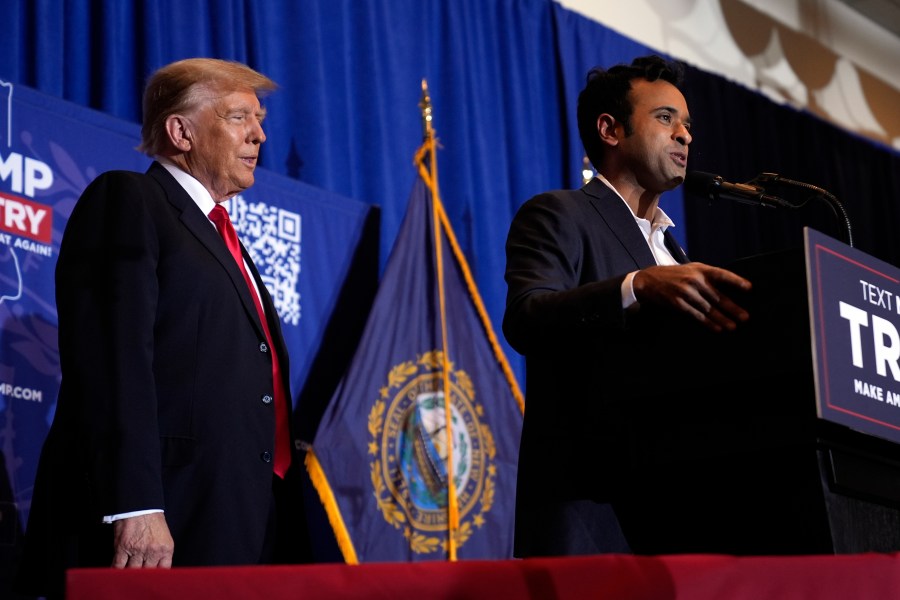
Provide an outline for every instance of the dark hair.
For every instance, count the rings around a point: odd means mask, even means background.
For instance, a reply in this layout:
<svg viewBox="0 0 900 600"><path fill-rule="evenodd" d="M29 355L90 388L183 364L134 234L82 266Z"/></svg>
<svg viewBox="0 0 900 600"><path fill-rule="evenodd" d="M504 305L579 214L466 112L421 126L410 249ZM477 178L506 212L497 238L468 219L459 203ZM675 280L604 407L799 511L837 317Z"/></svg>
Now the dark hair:
<svg viewBox="0 0 900 600"><path fill-rule="evenodd" d="M577 109L577 119L580 138L589 159L597 168L605 147L600 141L597 129L597 121L600 115L606 113L611 115L624 126L625 134L629 136L632 132L630 120L633 108L627 94L631 89L631 80L641 78L650 82L663 80L677 87L681 85L684 69L681 63L668 61L656 55L635 58L630 65L620 64L607 69L595 67L588 72L585 87L579 94Z"/></svg>

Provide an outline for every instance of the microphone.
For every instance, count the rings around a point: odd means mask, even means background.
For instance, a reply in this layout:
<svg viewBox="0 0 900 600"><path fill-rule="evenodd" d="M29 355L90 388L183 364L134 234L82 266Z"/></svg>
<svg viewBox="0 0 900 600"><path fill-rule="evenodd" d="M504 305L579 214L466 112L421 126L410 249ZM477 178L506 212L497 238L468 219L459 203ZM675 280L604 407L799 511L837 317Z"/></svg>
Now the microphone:
<svg viewBox="0 0 900 600"><path fill-rule="evenodd" d="M731 183L726 181L720 176L698 171L689 172L684 181L684 187L687 191L707 198L711 200L726 199L747 204L770 207L791 206L779 197L767 194L764 188L750 184Z"/></svg>

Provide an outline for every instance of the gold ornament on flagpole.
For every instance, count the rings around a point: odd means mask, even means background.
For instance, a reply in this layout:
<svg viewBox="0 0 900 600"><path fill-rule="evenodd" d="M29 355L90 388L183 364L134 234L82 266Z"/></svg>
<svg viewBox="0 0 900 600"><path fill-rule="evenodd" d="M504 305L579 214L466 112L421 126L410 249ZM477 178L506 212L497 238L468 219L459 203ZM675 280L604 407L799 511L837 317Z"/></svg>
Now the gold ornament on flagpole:
<svg viewBox="0 0 900 600"><path fill-rule="evenodd" d="M427 80L424 77L421 82L422 93L420 101L418 105L421 111L423 134L423 139L430 139L434 134L432 123L432 106L428 88Z"/></svg>

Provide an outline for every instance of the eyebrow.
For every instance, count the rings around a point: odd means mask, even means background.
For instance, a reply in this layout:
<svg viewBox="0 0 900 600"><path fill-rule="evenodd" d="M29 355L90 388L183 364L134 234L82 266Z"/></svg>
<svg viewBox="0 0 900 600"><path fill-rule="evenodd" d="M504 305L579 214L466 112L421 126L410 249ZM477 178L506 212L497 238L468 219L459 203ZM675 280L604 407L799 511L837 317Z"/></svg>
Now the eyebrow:
<svg viewBox="0 0 900 600"><path fill-rule="evenodd" d="M267 114L267 109L261 105L258 111L254 111L247 107L243 106L237 106L226 109L223 114L227 115L237 113L239 113L247 115L254 114L260 122L264 120Z"/></svg>

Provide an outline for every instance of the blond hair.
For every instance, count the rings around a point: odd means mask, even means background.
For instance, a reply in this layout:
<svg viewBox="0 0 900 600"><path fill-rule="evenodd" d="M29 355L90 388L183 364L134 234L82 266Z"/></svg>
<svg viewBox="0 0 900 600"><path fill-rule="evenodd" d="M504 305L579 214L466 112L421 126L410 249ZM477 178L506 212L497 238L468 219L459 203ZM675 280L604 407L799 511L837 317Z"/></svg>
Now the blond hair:
<svg viewBox="0 0 900 600"><path fill-rule="evenodd" d="M191 58L175 62L160 68L149 77L144 93L143 100L142 140L137 149L152 157L160 154L165 147L167 139L165 122L170 115L190 112L206 99L210 92L228 93L233 91L252 90L261 97L277 88L277 84L269 78L238 62L207 58Z"/></svg>

